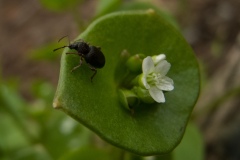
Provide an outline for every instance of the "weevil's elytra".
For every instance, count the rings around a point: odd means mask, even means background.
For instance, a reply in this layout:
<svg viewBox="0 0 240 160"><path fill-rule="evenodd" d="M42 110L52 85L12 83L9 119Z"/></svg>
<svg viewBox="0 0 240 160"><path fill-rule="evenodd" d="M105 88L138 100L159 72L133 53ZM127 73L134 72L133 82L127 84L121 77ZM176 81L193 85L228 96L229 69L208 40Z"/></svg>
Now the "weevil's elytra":
<svg viewBox="0 0 240 160"><path fill-rule="evenodd" d="M89 50L88 54L85 55L85 59L87 63L92 64L93 67L100 68L104 67L105 63L105 58L100 49L100 48L94 46L90 46L90 52Z"/></svg>
<svg viewBox="0 0 240 160"><path fill-rule="evenodd" d="M82 40L78 41L76 41L71 44L70 41L68 46L63 46L55 49L52 51L55 51L62 48L68 47L69 49L73 49L77 51L78 52L70 52L65 54L75 54L80 56L80 61L79 65L75 66L71 71L73 71L81 66L82 64L83 58L89 64L89 68L93 71L94 71L93 75L91 77L91 82L97 72L97 68L101 68L104 67L105 63L105 57L103 53L102 52L100 47L92 46ZM59 41L66 37L68 36L63 36Z"/></svg>

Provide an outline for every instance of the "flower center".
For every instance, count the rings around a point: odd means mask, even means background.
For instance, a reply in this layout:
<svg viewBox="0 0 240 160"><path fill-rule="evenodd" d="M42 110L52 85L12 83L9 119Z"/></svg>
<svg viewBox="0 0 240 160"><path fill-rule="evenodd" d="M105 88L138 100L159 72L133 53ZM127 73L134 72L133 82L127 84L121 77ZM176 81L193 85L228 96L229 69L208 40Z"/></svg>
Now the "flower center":
<svg viewBox="0 0 240 160"><path fill-rule="evenodd" d="M155 72L152 73L147 75L147 82L151 85L155 85L160 83L160 80L162 76L160 73L153 73Z"/></svg>

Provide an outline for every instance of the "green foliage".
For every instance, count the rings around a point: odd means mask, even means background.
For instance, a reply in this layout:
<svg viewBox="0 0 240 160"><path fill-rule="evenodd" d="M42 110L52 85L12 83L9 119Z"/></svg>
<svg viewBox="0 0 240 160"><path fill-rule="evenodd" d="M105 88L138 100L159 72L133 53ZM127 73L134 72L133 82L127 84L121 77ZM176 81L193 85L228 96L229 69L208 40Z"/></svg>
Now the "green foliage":
<svg viewBox="0 0 240 160"><path fill-rule="evenodd" d="M199 93L199 71L196 59L191 49L179 32L162 17L153 10L145 11L119 12L102 17L91 24L85 32L80 35L77 39L81 38L93 45L101 47L106 57L106 64L104 68L99 70L92 84L90 80L92 73L88 66L84 65L74 72L69 71L79 63L79 58L72 55L65 55L69 50L65 48L63 56L62 54L60 77L58 87L54 101L54 107L61 109L74 118L95 132L104 139L117 146L138 154L143 155L163 154L169 152L174 149L181 140L191 112ZM119 85L113 76L122 76L123 71L116 73L117 65L121 58L121 52L126 49L132 55L140 53L147 55L155 55L161 53L165 53L172 66L168 74L174 81L175 90L165 93L167 103L149 105L143 104L137 106L133 115L120 104L118 94Z"/></svg>
<svg viewBox="0 0 240 160"><path fill-rule="evenodd" d="M113 12L124 11L138 11L142 10L153 9L154 11L165 19L178 29L179 27L179 26L171 15L171 14L161 10L153 4L144 2L136 2L138 1L133 2L129 2L123 3L122 1L116 0L110 1L112 0L99 0L99 4L97 7L96 17L99 17Z"/></svg>
<svg viewBox="0 0 240 160"><path fill-rule="evenodd" d="M16 123L14 123L14 119L7 113L2 111L2 113L0 113L0 150L7 152L10 150L10 151L13 149L17 149L21 147L27 146L29 144L28 140L26 136Z"/></svg>
<svg viewBox="0 0 240 160"><path fill-rule="evenodd" d="M78 4L83 0L40 0L41 4L50 10L56 11L60 11L64 10L69 9L72 7L78 6L76 5Z"/></svg>
<svg viewBox="0 0 240 160"><path fill-rule="evenodd" d="M9 159L14 160L44 160L42 159L47 160L52 160L52 159L44 148L43 146L39 145L33 145L35 146L30 146L19 149L18 151L13 154L9 156Z"/></svg>
<svg viewBox="0 0 240 160"><path fill-rule="evenodd" d="M189 123L186 129L186 133L185 133L183 138L181 142L178 146L173 152L172 155L173 153L174 160L188 160L186 159L193 160L203 160L204 158L204 148L203 139L199 131L196 126L192 123Z"/></svg>
<svg viewBox="0 0 240 160"><path fill-rule="evenodd" d="M110 156L111 155L107 153L106 150L102 149L100 149L93 147L91 147L87 146L89 147L84 147L74 151L72 151L64 155L60 160L78 160L76 159L83 160L111 160Z"/></svg>
<svg viewBox="0 0 240 160"><path fill-rule="evenodd" d="M161 156L156 156L155 159L158 160L203 160L204 158L204 148L203 139L197 127L191 122L190 121L187 127L183 138L180 144L169 154L168 154Z"/></svg>
<svg viewBox="0 0 240 160"><path fill-rule="evenodd" d="M31 159L31 160L44 159L48 160L57 159L63 155L67 151L75 150L76 149L89 144L89 131L84 128L71 118L60 112L53 112L52 105L53 93L54 95L53 87L48 82L38 81L33 84L33 91L32 95L34 95L36 99L33 103L26 103L11 86L6 85L2 83L0 87L0 154L1 152L0 159L2 158L14 160Z"/></svg>

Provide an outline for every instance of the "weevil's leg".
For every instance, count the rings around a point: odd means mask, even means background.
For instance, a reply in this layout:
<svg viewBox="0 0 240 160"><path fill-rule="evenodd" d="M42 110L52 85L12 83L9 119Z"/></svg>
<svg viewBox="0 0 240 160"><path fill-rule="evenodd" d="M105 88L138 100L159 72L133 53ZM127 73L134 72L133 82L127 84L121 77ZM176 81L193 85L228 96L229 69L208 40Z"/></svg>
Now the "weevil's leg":
<svg viewBox="0 0 240 160"><path fill-rule="evenodd" d="M79 65L75 66L71 71L72 72L78 68L81 67L81 66L83 62L83 57L81 56L80 60Z"/></svg>
<svg viewBox="0 0 240 160"><path fill-rule="evenodd" d="M79 55L79 53L75 52L68 52L65 54L72 54Z"/></svg>
<svg viewBox="0 0 240 160"><path fill-rule="evenodd" d="M81 64L80 64L76 66L70 71L72 72L81 66Z"/></svg>
<svg viewBox="0 0 240 160"><path fill-rule="evenodd" d="M89 65L89 68L93 71L94 71L93 75L91 77L91 83L94 77L97 73L97 69Z"/></svg>

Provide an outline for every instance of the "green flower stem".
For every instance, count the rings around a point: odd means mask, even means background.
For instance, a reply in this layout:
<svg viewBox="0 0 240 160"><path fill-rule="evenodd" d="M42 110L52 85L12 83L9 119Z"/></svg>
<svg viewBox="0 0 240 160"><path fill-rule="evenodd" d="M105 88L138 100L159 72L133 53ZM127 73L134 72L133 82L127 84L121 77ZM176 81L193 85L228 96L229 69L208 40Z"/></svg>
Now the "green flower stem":
<svg viewBox="0 0 240 160"><path fill-rule="evenodd" d="M141 74L137 76L131 81L131 85L134 86L138 86L139 84L139 79L142 74Z"/></svg>
<svg viewBox="0 0 240 160"><path fill-rule="evenodd" d="M124 77L122 81L119 86L122 87L130 89L136 84L136 77L138 77L138 74L130 72L131 71L126 71L126 74L122 77Z"/></svg>
<svg viewBox="0 0 240 160"><path fill-rule="evenodd" d="M142 62L145 56L144 54L136 54L130 57L130 53L126 50L123 50L120 56L120 60L118 66L117 65L116 77L117 81L119 84L119 88L126 88L131 89L134 85L138 85L134 81L138 75L142 72ZM118 71L119 69L120 71L120 72Z"/></svg>

